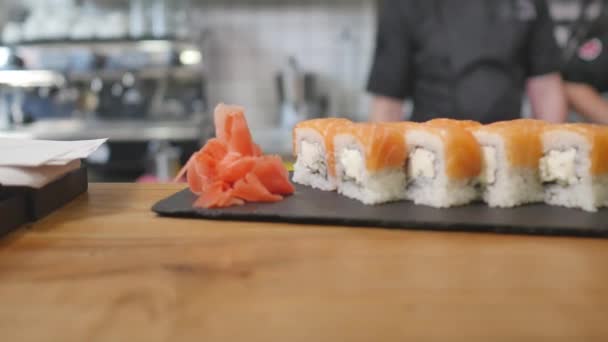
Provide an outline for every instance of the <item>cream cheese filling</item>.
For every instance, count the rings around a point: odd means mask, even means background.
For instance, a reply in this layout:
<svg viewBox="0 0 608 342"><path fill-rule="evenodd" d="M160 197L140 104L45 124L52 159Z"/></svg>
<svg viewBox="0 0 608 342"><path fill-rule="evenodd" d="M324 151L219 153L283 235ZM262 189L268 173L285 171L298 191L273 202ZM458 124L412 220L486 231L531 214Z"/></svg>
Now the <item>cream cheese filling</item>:
<svg viewBox="0 0 608 342"><path fill-rule="evenodd" d="M541 180L546 183L556 182L562 186L566 186L578 184L579 180L576 173L576 160L577 150L574 148L570 148L565 150L550 150L540 161L540 172Z"/></svg>
<svg viewBox="0 0 608 342"><path fill-rule="evenodd" d="M300 153L298 157L298 162L304 167L308 169L311 173L318 174L325 176L327 172L327 166L326 164L322 146L318 143L309 142L305 140L302 140L300 146Z"/></svg>
<svg viewBox="0 0 608 342"><path fill-rule="evenodd" d="M495 183L496 179L497 167L497 157L496 148L489 146L482 146L482 164L483 162L480 178L481 183L490 185Z"/></svg>
<svg viewBox="0 0 608 342"><path fill-rule="evenodd" d="M339 162L341 163L342 169L346 179L350 179L354 180L357 184L362 184L364 180L365 170L365 162L363 157L360 151L356 149L344 148L341 152L339 156Z"/></svg>

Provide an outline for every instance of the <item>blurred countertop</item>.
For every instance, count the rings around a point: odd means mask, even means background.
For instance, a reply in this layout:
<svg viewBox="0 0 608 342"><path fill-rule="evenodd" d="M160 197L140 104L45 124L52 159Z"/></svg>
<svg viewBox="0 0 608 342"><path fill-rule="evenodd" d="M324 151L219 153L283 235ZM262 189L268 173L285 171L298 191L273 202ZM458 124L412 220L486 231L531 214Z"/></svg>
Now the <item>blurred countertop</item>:
<svg viewBox="0 0 608 342"><path fill-rule="evenodd" d="M119 120L114 121L102 120L85 120L63 119L61 120L54 120L42 121L23 126L0 131L0 138L2 137L49 140L71 140L105 138L116 141L127 141L131 142L155 140L197 140L201 134L199 122L195 120L165 121Z"/></svg>
<svg viewBox="0 0 608 342"><path fill-rule="evenodd" d="M73 140L106 138L114 142L142 142L158 140L177 141L194 141L203 140L205 128L199 120L148 121L136 120L87 120L61 119L36 122L25 126L17 127L6 130L0 130L0 138L15 138L49 140ZM266 153L277 154L284 156L291 155L292 143L290 130L273 127L262 127L260 128L252 128L252 134L254 139Z"/></svg>

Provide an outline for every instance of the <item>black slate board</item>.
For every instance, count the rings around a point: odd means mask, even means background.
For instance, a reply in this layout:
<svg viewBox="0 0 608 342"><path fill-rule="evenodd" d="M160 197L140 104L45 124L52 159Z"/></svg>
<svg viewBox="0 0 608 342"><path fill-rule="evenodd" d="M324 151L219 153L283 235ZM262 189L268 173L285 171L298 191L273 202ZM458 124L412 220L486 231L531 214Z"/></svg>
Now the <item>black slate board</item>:
<svg viewBox="0 0 608 342"><path fill-rule="evenodd" d="M538 204L509 209L492 209L480 203L462 207L446 209L438 209L415 205L410 202L400 202L374 206L366 206L357 201L346 198L334 192L325 192L302 186L296 185L296 193L279 203L267 204L248 204L244 206L209 210L193 209L192 204L197 197L186 189L155 204L152 209L157 214L171 217L273 222L328 225L356 226L453 231L490 232L509 234L524 234L599 237L608 237L608 208L595 213Z"/></svg>

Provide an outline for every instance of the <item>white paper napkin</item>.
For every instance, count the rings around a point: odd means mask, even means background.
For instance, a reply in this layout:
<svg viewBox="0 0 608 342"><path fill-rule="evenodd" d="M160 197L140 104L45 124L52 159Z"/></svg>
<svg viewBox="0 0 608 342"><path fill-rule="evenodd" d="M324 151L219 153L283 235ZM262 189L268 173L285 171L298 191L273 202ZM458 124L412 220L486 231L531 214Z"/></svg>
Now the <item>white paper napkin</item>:
<svg viewBox="0 0 608 342"><path fill-rule="evenodd" d="M0 182L4 186L20 186L34 188L41 188L68 173L79 168L81 164L80 160L73 160L73 161L64 165L48 165L36 167L26 167L0 166Z"/></svg>
<svg viewBox="0 0 608 342"><path fill-rule="evenodd" d="M0 139L0 184L4 186L23 186L35 188L39 188L80 167L80 159L85 159L108 140L103 139L80 141L54 141L11 139Z"/></svg>
<svg viewBox="0 0 608 342"><path fill-rule="evenodd" d="M65 165L74 160L86 158L100 146L108 140L104 139L77 141L54 141L36 140L14 139L0 139L0 166L34 167L46 165Z"/></svg>

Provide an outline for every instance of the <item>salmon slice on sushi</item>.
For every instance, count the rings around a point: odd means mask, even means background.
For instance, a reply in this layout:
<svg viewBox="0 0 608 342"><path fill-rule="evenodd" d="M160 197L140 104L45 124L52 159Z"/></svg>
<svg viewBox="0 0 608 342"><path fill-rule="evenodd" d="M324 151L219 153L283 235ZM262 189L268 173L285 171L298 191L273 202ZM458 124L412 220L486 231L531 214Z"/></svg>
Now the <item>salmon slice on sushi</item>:
<svg viewBox="0 0 608 342"><path fill-rule="evenodd" d="M471 120L459 120L444 118L436 118L438 119L433 119L426 122L424 123L427 124L437 126L454 125L463 128L467 129L474 128L482 126L483 125L479 122Z"/></svg>
<svg viewBox="0 0 608 342"><path fill-rule="evenodd" d="M358 200L368 205L373 205L405 199L406 174L405 169L407 157L405 138L401 132L385 125L366 123L358 123L339 127L334 138L334 150L336 161L337 191L347 197Z"/></svg>
<svg viewBox="0 0 608 342"><path fill-rule="evenodd" d="M413 124L402 125L408 148L407 181L406 198L417 204L440 208L445 208L467 204L478 198L477 184L481 169L481 150L472 134L459 123L447 121L441 122L437 121L433 123Z"/></svg>
<svg viewBox="0 0 608 342"><path fill-rule="evenodd" d="M594 213L598 208L608 206L608 127L588 124L564 124L547 126L542 134L543 156L540 161L539 169L544 188L544 199L547 204L572 208L578 208Z"/></svg>
<svg viewBox="0 0 608 342"><path fill-rule="evenodd" d="M335 159L333 153L333 138L338 128L342 126L351 124L350 120L338 118L326 118L324 119L315 119L301 122L294 127L293 138L293 145L294 153L297 159L294 165L294 170L293 181L300 184L310 186L314 188L326 191L331 191L336 190Z"/></svg>
<svg viewBox="0 0 608 342"><path fill-rule="evenodd" d="M539 172L539 163L542 156L542 147L541 136L543 128L547 125L543 121L527 119L505 121L483 126L469 127L482 149L482 170L480 178L481 191L483 200L491 207L509 208L529 203L542 202L544 197Z"/></svg>

